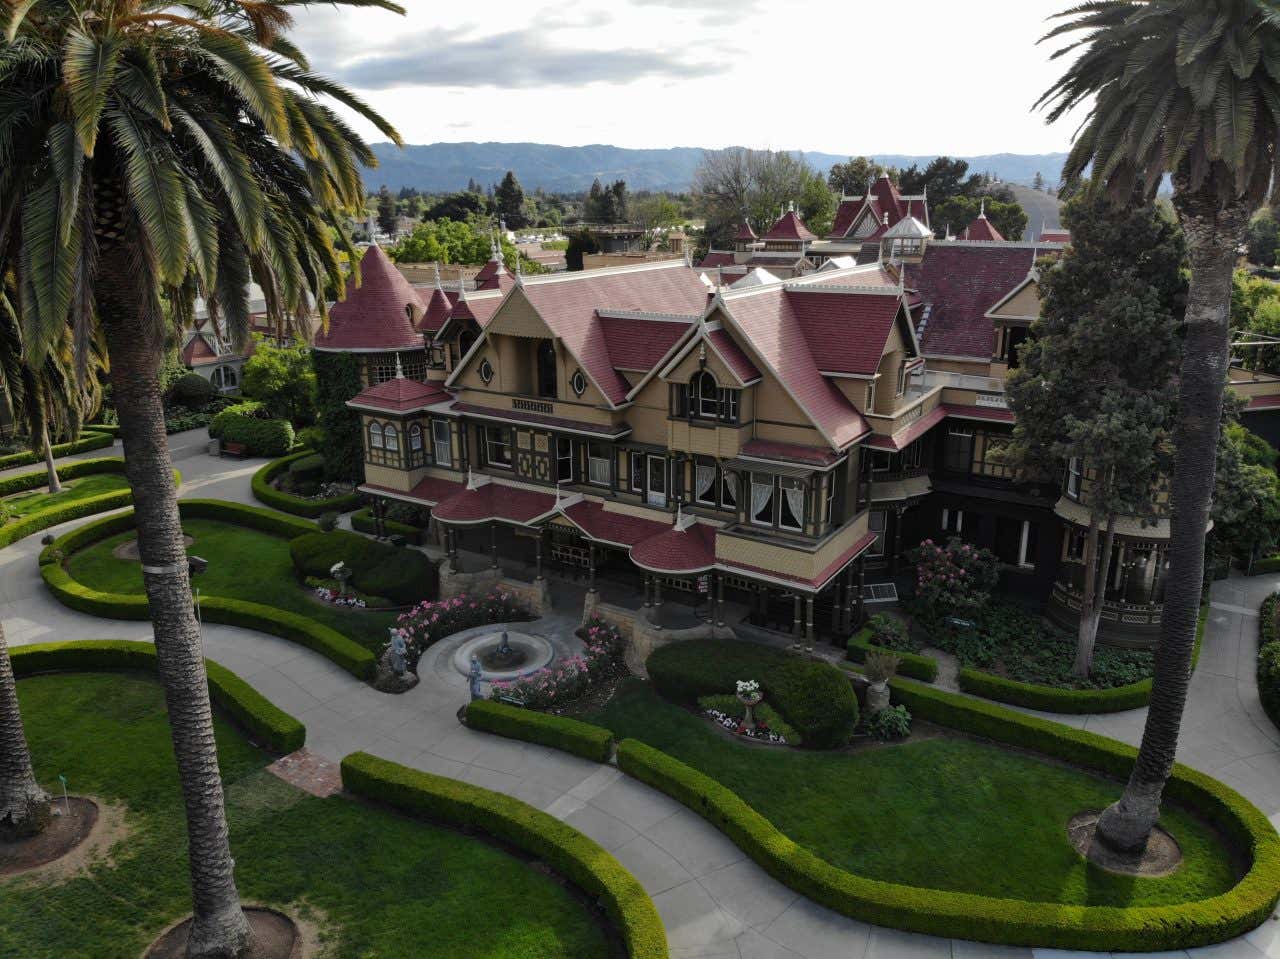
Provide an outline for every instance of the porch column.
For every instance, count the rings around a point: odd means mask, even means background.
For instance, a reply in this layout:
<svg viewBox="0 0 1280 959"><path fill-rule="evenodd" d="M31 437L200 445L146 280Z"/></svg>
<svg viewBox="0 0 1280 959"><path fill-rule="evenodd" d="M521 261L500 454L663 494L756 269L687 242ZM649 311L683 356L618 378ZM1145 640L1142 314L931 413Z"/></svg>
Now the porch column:
<svg viewBox="0 0 1280 959"><path fill-rule="evenodd" d="M594 543L588 543L588 562L589 584L588 592L592 594L596 593L596 573L595 552Z"/></svg>
<svg viewBox="0 0 1280 959"><path fill-rule="evenodd" d="M541 582L543 579L543 542L545 531L540 529L539 534L536 540L536 573L535 582Z"/></svg>
<svg viewBox="0 0 1280 959"><path fill-rule="evenodd" d="M497 538L496 533L497 523L490 523L490 540L491 564L493 569L499 569L498 557Z"/></svg>
<svg viewBox="0 0 1280 959"><path fill-rule="evenodd" d="M662 605L661 592L661 582L658 576L654 574L653 581L653 589L654 597L652 611L652 620L656 629L662 629L661 620L661 609Z"/></svg>
<svg viewBox="0 0 1280 959"><path fill-rule="evenodd" d="M812 648L815 640L814 608L815 600L813 594L809 594L805 600L805 626L806 644Z"/></svg>
<svg viewBox="0 0 1280 959"><path fill-rule="evenodd" d="M725 627L724 573L715 573L715 579L716 595L717 599L716 606L716 623L717 627Z"/></svg>
<svg viewBox="0 0 1280 959"><path fill-rule="evenodd" d="M865 557L858 557L856 612L856 621L850 624L851 631L861 626L865 620L865 604L864 595L866 562Z"/></svg>
<svg viewBox="0 0 1280 959"><path fill-rule="evenodd" d="M643 606L645 610L649 610L652 606L651 599L651 575L646 572L643 576L644 601Z"/></svg>
<svg viewBox="0 0 1280 959"><path fill-rule="evenodd" d="M446 527L447 546L452 566L456 572L458 569L458 550L457 531L450 527Z"/></svg>
<svg viewBox="0 0 1280 959"><path fill-rule="evenodd" d="M795 643L799 645L803 632L803 601L802 594L797 590L793 595L794 601L793 628L792 632Z"/></svg>
<svg viewBox="0 0 1280 959"><path fill-rule="evenodd" d="M900 504L893 512L894 519L890 550L890 576L896 576L899 568L899 555L901 548L902 528L904 509Z"/></svg>
<svg viewBox="0 0 1280 959"><path fill-rule="evenodd" d="M835 579L833 587L832 606L832 627L833 635L838 636L843 632L842 603L848 575L847 577L847 569L841 571Z"/></svg>

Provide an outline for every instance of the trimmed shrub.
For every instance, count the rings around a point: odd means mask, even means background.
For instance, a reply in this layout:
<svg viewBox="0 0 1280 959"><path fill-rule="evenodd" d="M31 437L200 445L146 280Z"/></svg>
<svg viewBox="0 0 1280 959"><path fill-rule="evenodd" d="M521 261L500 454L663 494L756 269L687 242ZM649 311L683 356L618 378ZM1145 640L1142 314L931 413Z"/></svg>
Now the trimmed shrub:
<svg viewBox="0 0 1280 959"><path fill-rule="evenodd" d="M707 640L692 640L662 646L649 657L646 667L657 691L668 699L689 706L696 706L698 697L732 692L736 680L758 680L766 699L800 735L805 745L814 748L837 748L848 743L858 722L858 703L847 677L827 663L803 658L769 647L742 642Z"/></svg>
<svg viewBox="0 0 1280 959"><path fill-rule="evenodd" d="M292 425L287 420L264 420L223 411L210 422L210 428L220 420L219 437L223 443L237 443L244 446L247 454L253 456L279 457L287 453L293 444L294 436Z"/></svg>
<svg viewBox="0 0 1280 959"><path fill-rule="evenodd" d="M389 519L385 519L384 524L384 529L387 535L402 535L408 543L420 546L425 535L425 530ZM351 515L351 523L353 530L370 535L376 535L376 525L370 508L366 507L357 511Z"/></svg>
<svg viewBox="0 0 1280 959"><path fill-rule="evenodd" d="M115 436L110 433L97 431L92 427L86 427L78 440L53 446L52 451L55 458L111 447L115 441ZM43 462L43 455L37 455L29 450L0 457L0 470Z"/></svg>
<svg viewBox="0 0 1280 959"><path fill-rule="evenodd" d="M170 388L167 398L169 403L185 407L191 410L200 410L210 401L213 395L213 388L210 382L195 372L190 372L180 377Z"/></svg>
<svg viewBox="0 0 1280 959"><path fill-rule="evenodd" d="M301 454L292 459L288 467L288 471L298 482L319 482L322 477L324 468L323 459L320 454L304 450Z"/></svg>
<svg viewBox="0 0 1280 959"><path fill-rule="evenodd" d="M152 643L114 640L88 640L13 647L10 651L15 676L21 677L44 673L70 671L135 670L155 673L157 666L155 647ZM305 744L306 730L303 724L274 705L237 675L219 664L205 660L211 698L243 727L253 739L278 753L291 753Z"/></svg>
<svg viewBox="0 0 1280 959"><path fill-rule="evenodd" d="M252 477L251 488L255 499L275 509L296 515L316 518L326 512L346 512L359 506L361 495L354 492L342 496L325 499L309 499L279 490L272 486L272 481L285 472L292 472L295 465L309 462L322 469L324 464L318 455L308 449L276 459L260 468ZM303 469L309 471L312 467L308 466Z"/></svg>
<svg viewBox="0 0 1280 959"><path fill-rule="evenodd" d="M423 772L360 752L345 756L341 765L343 788L349 792L387 805L405 814L465 829L474 829L510 843L543 862L593 898L599 900L621 934L629 959L665 959L669 955L664 927L654 905L638 881L601 846L563 822L516 799L469 784Z"/></svg>
<svg viewBox="0 0 1280 959"><path fill-rule="evenodd" d="M1259 613L1259 648L1256 674L1261 702L1265 711L1275 725L1280 728L1280 626L1276 623L1277 605L1280 600L1280 592L1267 597L1262 603Z"/></svg>
<svg viewBox="0 0 1280 959"><path fill-rule="evenodd" d="M331 532L337 528L339 520L339 515L337 512L329 511L321 514L316 521L317 527L323 532Z"/></svg>
<svg viewBox="0 0 1280 959"><path fill-rule="evenodd" d="M937 661L931 657L916 653L894 650L901 659L897 673L927 682L933 682L936 678L938 670ZM850 660L859 663L864 663L867 653L885 648L871 642L871 633L869 629L864 629L851 636L847 644L847 655Z"/></svg>
<svg viewBox="0 0 1280 959"><path fill-rule="evenodd" d="M606 763L612 755L613 735L608 730L571 719L539 712L490 700L474 700L467 706L466 719L468 726L509 738L550 746L599 763Z"/></svg>
<svg viewBox="0 0 1280 959"><path fill-rule="evenodd" d="M351 584L365 594L385 597L400 605L411 605L438 592L435 566L425 554L412 550L401 549L345 531L318 532L314 531L290 541L290 551L295 568L302 577L332 578L332 566L341 561L352 570Z"/></svg>
<svg viewBox="0 0 1280 959"><path fill-rule="evenodd" d="M1084 714L1116 712L1143 707L1150 703L1153 681L1149 678L1121 686L1104 689L1065 689L1046 685L1022 682L967 667L959 671L959 686L963 691L995 701L1046 712L1065 714ZM1193 654L1193 669L1198 662L1207 616L1206 606L1200 611ZM910 675L904 668L899 673Z"/></svg>
<svg viewBox="0 0 1280 959"><path fill-rule="evenodd" d="M93 459L74 461L55 467L59 479L68 480L88 475L109 473L122 475L125 470L124 459L116 457L106 457ZM0 498L44 487L47 482L47 472L44 468L0 480Z"/></svg>

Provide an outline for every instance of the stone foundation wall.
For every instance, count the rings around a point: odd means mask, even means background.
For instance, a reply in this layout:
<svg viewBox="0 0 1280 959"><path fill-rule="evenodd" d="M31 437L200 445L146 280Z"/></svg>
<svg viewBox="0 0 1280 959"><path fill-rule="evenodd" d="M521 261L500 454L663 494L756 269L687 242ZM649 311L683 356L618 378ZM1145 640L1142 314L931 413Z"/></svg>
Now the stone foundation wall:
<svg viewBox="0 0 1280 959"><path fill-rule="evenodd" d="M447 559L439 566L439 586L441 599L448 599L464 594L484 593L496 589L512 594L518 601L529 607L535 617L546 615L552 607L549 585L545 579L539 583L531 583L504 578L501 570L490 568L474 572L455 572Z"/></svg>
<svg viewBox="0 0 1280 959"><path fill-rule="evenodd" d="M721 639L734 638L733 630L727 627L717 627L709 623L678 630L662 629L647 620L643 612L599 601L599 593L587 593L582 620L584 625L594 616L615 627L626 643L625 660L630 671L636 676L647 677L644 663L654 650L669 643L697 639Z"/></svg>

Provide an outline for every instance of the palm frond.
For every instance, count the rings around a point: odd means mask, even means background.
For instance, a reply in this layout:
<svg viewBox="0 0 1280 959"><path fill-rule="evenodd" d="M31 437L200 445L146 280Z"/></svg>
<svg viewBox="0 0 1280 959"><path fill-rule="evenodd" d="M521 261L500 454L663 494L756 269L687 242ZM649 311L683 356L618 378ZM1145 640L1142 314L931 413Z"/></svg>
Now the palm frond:
<svg viewBox="0 0 1280 959"><path fill-rule="evenodd" d="M69 95L75 128L85 154L92 158L99 129L99 122L107 105L108 97L123 50L123 44L119 35L94 36L75 29L67 33L64 45L63 79Z"/></svg>

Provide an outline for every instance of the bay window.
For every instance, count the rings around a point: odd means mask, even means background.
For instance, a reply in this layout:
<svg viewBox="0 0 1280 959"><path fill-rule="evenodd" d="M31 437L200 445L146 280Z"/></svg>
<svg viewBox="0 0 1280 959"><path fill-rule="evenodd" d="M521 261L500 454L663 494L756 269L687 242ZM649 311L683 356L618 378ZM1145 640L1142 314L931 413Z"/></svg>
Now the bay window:
<svg viewBox="0 0 1280 959"><path fill-rule="evenodd" d="M757 525L772 526L774 509L773 504L776 481L772 476L752 473L751 478L751 521Z"/></svg>

